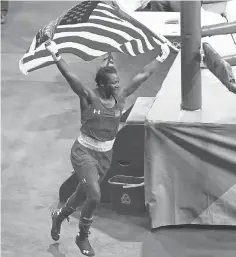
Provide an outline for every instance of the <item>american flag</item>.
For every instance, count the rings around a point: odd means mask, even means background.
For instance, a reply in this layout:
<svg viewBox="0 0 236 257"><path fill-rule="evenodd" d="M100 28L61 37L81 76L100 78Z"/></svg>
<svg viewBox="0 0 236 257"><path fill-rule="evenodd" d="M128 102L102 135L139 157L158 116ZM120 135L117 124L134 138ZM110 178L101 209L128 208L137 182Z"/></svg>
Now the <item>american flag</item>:
<svg viewBox="0 0 236 257"><path fill-rule="evenodd" d="M30 46L19 63L19 67L22 73L26 75L29 72L48 66L54 63L53 59L46 49L44 44L49 38L55 41L59 49L59 53L71 53L81 58L86 61L90 61L109 52L120 52L132 56L136 56L156 49L160 49L161 44L167 42L173 50L177 50L167 39L160 35L153 35L150 30L128 15L121 15L119 8L100 1L83 1L75 6L55 20L51 22L38 32L34 38Z"/></svg>

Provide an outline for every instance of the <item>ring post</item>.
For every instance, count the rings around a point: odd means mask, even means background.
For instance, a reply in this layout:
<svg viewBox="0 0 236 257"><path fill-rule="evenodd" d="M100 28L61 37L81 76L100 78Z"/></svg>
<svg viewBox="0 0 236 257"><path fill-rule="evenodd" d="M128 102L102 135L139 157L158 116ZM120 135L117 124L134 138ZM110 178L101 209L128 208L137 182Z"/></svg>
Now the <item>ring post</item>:
<svg viewBox="0 0 236 257"><path fill-rule="evenodd" d="M202 103L201 76L201 72L200 65L201 59L200 55L201 41L201 1L182 1L181 4L181 88L182 100L181 109L189 111L193 111L201 109Z"/></svg>

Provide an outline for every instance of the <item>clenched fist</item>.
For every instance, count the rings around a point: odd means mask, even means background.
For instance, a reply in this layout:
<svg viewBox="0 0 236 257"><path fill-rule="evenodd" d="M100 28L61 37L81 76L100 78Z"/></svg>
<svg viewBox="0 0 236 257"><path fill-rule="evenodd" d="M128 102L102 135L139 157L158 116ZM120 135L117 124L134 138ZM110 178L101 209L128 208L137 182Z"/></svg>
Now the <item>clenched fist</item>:
<svg viewBox="0 0 236 257"><path fill-rule="evenodd" d="M167 43L161 45L161 49L162 53L161 56L157 56L157 57L156 59L160 62L164 62L166 60L170 53L170 51L169 47Z"/></svg>
<svg viewBox="0 0 236 257"><path fill-rule="evenodd" d="M58 48L55 42L50 40L45 43L45 47L52 55L56 55L58 52Z"/></svg>

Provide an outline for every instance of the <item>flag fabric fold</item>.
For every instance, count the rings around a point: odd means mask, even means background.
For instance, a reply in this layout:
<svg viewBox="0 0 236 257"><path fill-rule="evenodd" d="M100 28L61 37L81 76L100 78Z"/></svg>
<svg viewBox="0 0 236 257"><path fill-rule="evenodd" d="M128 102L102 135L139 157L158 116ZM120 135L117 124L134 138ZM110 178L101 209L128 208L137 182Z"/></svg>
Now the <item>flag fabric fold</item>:
<svg viewBox="0 0 236 257"><path fill-rule="evenodd" d="M51 65L54 61L50 54L45 48L44 43L49 39L54 40L58 47L60 53L71 53L81 58L86 61L90 61L109 52L119 52L132 56L136 56L157 49L161 49L162 43L167 43L175 52L176 48L162 35L153 35L150 30L128 15L122 15L119 9L104 2L98 1L83 1L72 8L63 14L54 21L52 21L37 33L32 42L29 48L19 62L19 67L22 73L26 75L30 72Z"/></svg>

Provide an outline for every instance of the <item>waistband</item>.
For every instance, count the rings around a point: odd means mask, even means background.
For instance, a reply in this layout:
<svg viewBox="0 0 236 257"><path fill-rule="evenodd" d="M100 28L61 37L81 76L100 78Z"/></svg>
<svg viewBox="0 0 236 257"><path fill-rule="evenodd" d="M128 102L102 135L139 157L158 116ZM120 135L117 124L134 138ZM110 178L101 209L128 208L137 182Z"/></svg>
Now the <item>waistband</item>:
<svg viewBox="0 0 236 257"><path fill-rule="evenodd" d="M100 152L105 152L110 151L113 147L113 146L115 139L114 140L102 142L94 139L85 135L84 133L80 133L80 134L77 140L78 140L79 143L85 147L90 148L88 149L94 150Z"/></svg>

